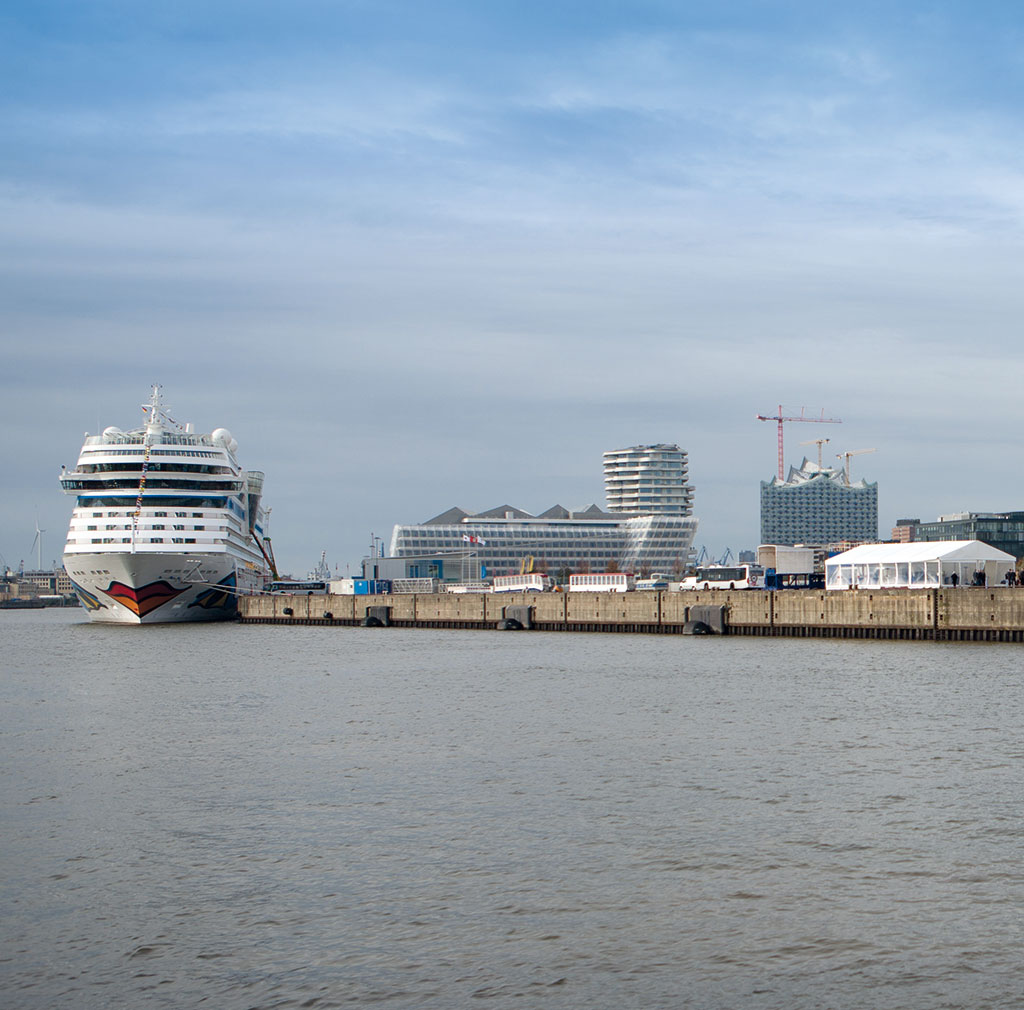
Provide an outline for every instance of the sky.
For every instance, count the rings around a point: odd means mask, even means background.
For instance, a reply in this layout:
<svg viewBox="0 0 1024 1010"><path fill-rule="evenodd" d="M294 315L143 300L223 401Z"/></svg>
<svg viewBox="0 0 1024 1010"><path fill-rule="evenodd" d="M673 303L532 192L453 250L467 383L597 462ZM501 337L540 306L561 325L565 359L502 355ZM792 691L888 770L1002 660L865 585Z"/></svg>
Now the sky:
<svg viewBox="0 0 1024 1010"><path fill-rule="evenodd" d="M714 556L758 545L760 483L777 471L776 425L756 415L808 411L843 423L786 425L786 467L818 452L800 442L827 437L826 455L875 448L851 459L852 476L878 482L881 535L899 518L1024 508L1018 438L1024 416L1020 320L1024 314L1024 8L1013 2L867 2L526 0L174 0L11 0L0 13L0 377L5 435L1 442L0 559L30 563L38 524L44 565L59 557L74 501L58 488L60 465L74 465L84 432L136 425L155 382L178 420L234 433L243 467L264 470L274 546L281 569L301 577L325 554L332 569L355 572L372 539L457 506L473 513L507 503L531 511L603 503L603 450L671 441L688 450L699 528L695 542Z"/></svg>

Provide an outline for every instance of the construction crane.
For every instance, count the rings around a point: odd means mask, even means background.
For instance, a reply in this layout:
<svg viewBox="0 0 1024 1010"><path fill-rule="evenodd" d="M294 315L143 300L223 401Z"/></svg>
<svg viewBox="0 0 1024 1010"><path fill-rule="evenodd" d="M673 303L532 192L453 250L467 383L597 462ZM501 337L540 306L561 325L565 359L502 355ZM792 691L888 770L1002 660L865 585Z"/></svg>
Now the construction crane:
<svg viewBox="0 0 1024 1010"><path fill-rule="evenodd" d="M812 444L816 444L818 447L818 470L821 471L823 467L822 449L823 445L829 442L830 438L822 438L818 439L810 440L799 443L803 446Z"/></svg>
<svg viewBox="0 0 1024 1010"><path fill-rule="evenodd" d="M850 457L877 451L876 447L867 449L848 451L843 453L837 454L837 459L844 459L845 482L848 487L850 484Z"/></svg>
<svg viewBox="0 0 1024 1010"><path fill-rule="evenodd" d="M277 569L270 538L266 536L261 543L259 535L253 530L253 539L264 558L271 572L272 578L276 580L280 577Z"/></svg>
<svg viewBox="0 0 1024 1010"><path fill-rule="evenodd" d="M841 419L831 418L825 418L823 408L820 416L807 416L806 408L800 408L800 414L787 416L783 414L783 407L779 404L778 415L757 415L757 420L768 421L776 421L778 425L778 476L780 481L785 480L784 467L784 447L783 426L784 422L825 423L842 423Z"/></svg>

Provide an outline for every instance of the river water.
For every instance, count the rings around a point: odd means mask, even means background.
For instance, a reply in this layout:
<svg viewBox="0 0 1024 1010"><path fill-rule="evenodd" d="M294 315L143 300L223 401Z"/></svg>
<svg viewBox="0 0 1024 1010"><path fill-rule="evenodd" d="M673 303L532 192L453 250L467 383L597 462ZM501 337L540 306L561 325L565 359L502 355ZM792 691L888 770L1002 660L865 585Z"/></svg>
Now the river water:
<svg viewBox="0 0 1024 1010"><path fill-rule="evenodd" d="M1024 1008L1024 703L1024 652L1009 645L222 625L129 628L89 625L80 611L0 612L3 902L0 1001L5 1008L195 1007L573 1008Z"/></svg>

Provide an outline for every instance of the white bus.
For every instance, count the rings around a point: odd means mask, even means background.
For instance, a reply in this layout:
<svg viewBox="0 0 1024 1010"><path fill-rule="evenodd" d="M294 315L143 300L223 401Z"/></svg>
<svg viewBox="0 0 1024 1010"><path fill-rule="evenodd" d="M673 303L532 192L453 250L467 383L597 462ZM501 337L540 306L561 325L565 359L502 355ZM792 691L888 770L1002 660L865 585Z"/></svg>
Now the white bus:
<svg viewBox="0 0 1024 1010"><path fill-rule="evenodd" d="M622 573L597 573L593 574L570 575L569 586L569 592L609 592L622 593L633 590L636 586L632 574Z"/></svg>
<svg viewBox="0 0 1024 1010"><path fill-rule="evenodd" d="M669 591L670 585L668 576L660 574L653 574L653 575L636 580L635 587L636 591Z"/></svg>
<svg viewBox="0 0 1024 1010"><path fill-rule="evenodd" d="M681 590L723 589L729 590L750 589L765 589L764 569L752 563L731 566L710 566L697 569L695 574L684 578L679 585Z"/></svg>
<svg viewBox="0 0 1024 1010"><path fill-rule="evenodd" d="M540 592L553 590L554 581L551 577L540 573L527 573L529 574L498 576L494 577L491 589L492 593L509 592Z"/></svg>

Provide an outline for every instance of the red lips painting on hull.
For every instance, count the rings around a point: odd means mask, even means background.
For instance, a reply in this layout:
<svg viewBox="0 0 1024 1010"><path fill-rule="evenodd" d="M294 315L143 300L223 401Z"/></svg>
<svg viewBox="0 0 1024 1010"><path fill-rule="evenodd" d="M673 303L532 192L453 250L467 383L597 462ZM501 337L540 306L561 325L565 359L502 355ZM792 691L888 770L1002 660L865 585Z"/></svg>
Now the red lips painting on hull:
<svg viewBox="0 0 1024 1010"><path fill-rule="evenodd" d="M129 586L117 581L112 582L104 592L117 602L121 604L141 618L182 593L184 589L176 589L165 581L160 580L138 588Z"/></svg>

